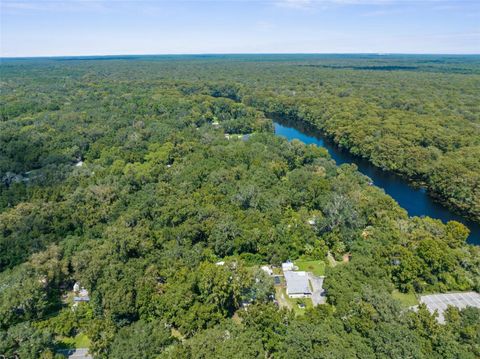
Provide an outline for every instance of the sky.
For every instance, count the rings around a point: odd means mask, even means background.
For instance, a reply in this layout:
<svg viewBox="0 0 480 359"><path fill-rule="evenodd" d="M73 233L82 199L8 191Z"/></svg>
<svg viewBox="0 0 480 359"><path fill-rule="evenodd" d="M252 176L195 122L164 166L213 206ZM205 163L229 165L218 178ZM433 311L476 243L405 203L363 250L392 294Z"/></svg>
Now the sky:
<svg viewBox="0 0 480 359"><path fill-rule="evenodd" d="M102 55L139 54L266 53L425 53L480 54L480 0L233 0L0 0L0 57Z"/></svg>

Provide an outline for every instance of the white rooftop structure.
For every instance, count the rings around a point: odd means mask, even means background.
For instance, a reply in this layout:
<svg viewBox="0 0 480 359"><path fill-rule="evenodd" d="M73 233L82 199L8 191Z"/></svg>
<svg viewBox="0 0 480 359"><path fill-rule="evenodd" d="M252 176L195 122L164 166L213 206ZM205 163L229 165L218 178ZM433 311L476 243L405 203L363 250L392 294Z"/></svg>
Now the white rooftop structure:
<svg viewBox="0 0 480 359"><path fill-rule="evenodd" d="M462 309L466 308L468 306L480 308L480 294L475 292L467 292L463 293L457 293L437 294L421 296L420 298L420 302L425 304L430 312L434 313L436 309L438 312L438 316L437 318L438 322L443 324L445 320L443 313L446 310L448 306L453 306Z"/></svg>
<svg viewBox="0 0 480 359"><path fill-rule="evenodd" d="M284 263L282 263L282 269L284 272L288 271L292 271L294 268L294 264L292 262L288 261Z"/></svg>
<svg viewBox="0 0 480 359"><path fill-rule="evenodd" d="M74 296L73 300L74 300L75 303L82 302L88 302L90 301L89 294L88 290L82 287L78 294L79 295Z"/></svg>
<svg viewBox="0 0 480 359"><path fill-rule="evenodd" d="M309 276L307 272L301 271L295 272L297 271L285 271L284 274L286 282L287 287L286 291L288 296L292 298L296 298L309 297L312 293L309 284Z"/></svg>
<svg viewBox="0 0 480 359"><path fill-rule="evenodd" d="M273 272L272 270L269 266L265 265L260 267L262 268L261 269L266 273L271 276L272 274L273 276Z"/></svg>

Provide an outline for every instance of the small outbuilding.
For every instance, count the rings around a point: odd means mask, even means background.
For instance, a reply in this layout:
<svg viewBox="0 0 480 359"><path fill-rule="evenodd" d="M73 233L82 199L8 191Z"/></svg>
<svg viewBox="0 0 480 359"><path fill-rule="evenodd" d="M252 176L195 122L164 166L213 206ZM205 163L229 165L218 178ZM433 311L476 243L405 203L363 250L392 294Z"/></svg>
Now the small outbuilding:
<svg viewBox="0 0 480 359"><path fill-rule="evenodd" d="M75 303L82 302L88 302L90 301L89 294L88 290L82 287L78 293L73 299Z"/></svg>
<svg viewBox="0 0 480 359"><path fill-rule="evenodd" d="M288 262L282 263L282 268L283 272L289 271L293 271L294 269L294 264L290 261L286 261Z"/></svg>

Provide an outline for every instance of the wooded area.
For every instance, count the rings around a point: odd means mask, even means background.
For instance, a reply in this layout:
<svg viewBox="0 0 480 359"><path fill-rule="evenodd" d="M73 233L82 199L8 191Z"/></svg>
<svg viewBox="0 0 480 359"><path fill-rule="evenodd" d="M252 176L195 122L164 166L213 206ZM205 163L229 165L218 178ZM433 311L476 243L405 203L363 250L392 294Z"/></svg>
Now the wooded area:
<svg viewBox="0 0 480 359"><path fill-rule="evenodd" d="M430 218L409 218L404 210L351 165L336 166L324 149L274 137L270 116L275 115L316 125L342 146L380 166L424 184L444 202L480 221L480 59L476 57L400 57L284 55L248 56L226 56L3 60L1 66L0 174L0 353L28 358L53 358L60 338L85 333L91 341L90 350L99 358L473 358L480 356L480 310L448 310L445 325L440 325L422 304L417 312L409 311L393 293L421 293L480 290L480 248L465 243L469 230L457 222L442 223ZM288 259L323 260L330 254L340 261L345 252L352 254L349 263L326 267L327 304L308 309L304 317L276 307L272 301L273 281L258 268L262 264L278 265ZM67 297L77 281L90 292L90 301L72 309ZM252 134L247 138L226 138L224 134Z"/></svg>

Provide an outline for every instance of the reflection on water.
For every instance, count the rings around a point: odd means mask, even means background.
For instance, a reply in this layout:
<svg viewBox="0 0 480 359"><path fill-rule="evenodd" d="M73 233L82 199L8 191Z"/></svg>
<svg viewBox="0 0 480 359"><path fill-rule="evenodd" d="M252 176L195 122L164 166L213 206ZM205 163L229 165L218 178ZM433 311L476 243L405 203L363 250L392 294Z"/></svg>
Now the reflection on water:
<svg viewBox="0 0 480 359"><path fill-rule="evenodd" d="M289 140L297 139L308 144L314 144L326 148L331 156L338 165L345 163L352 163L356 164L360 172L371 178L375 185L384 189L386 193L392 197L407 211L410 216L427 216L445 221L455 220L460 222L467 226L471 232L467 242L478 245L480 244L480 224L474 222L454 213L440 203L436 202L429 196L424 188L414 188L408 181L393 173L384 171L368 162L367 160L351 154L347 151L340 148L327 138L319 131L314 129L307 125L299 123L292 123L282 120L274 119L275 135L286 137Z"/></svg>

